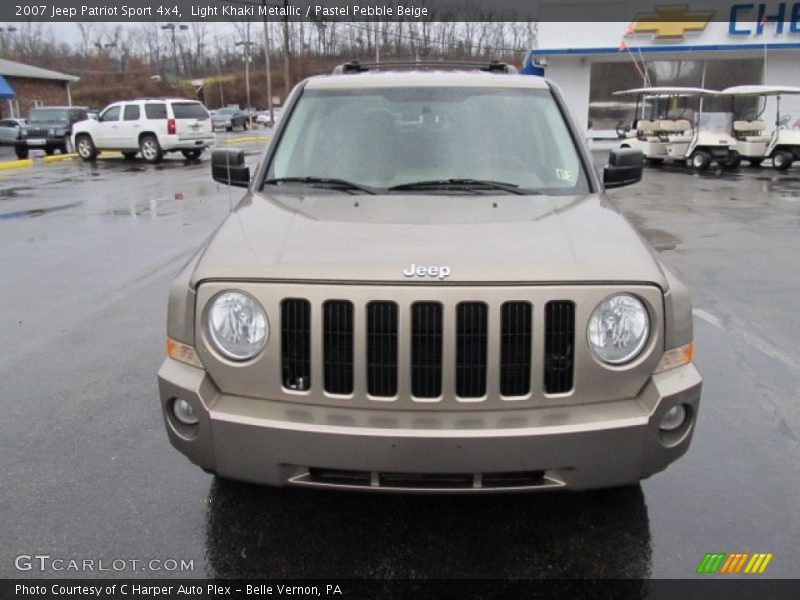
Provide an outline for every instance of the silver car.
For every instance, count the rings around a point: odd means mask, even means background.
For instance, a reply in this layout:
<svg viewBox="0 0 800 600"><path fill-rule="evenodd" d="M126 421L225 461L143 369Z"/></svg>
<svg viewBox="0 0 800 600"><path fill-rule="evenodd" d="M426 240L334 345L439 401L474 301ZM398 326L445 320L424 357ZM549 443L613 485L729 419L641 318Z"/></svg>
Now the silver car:
<svg viewBox="0 0 800 600"><path fill-rule="evenodd" d="M23 125L25 125L25 120L17 118L8 118L0 120L0 145L14 145L19 136L20 130Z"/></svg>
<svg viewBox="0 0 800 600"><path fill-rule="evenodd" d="M167 357L159 372L161 406L171 444L199 466L222 477L266 484L377 491L480 493L484 492L597 488L630 484L662 470L688 450L697 417L702 380L693 363L692 315L688 291L614 206L604 189L638 182L642 175L643 154L633 149L615 150L599 176L555 85L540 77L515 75L513 68L497 63L448 70L440 63L428 70L349 63L330 76L312 77L295 87L273 137L252 177L241 151L219 150L211 157L214 180L248 188L235 210L176 278L168 298Z"/></svg>

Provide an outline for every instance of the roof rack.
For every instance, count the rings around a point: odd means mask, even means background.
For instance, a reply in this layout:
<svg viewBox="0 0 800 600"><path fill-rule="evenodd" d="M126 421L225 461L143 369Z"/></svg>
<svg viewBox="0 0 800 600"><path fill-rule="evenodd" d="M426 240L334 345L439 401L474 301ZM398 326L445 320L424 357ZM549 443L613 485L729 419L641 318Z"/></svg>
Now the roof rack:
<svg viewBox="0 0 800 600"><path fill-rule="evenodd" d="M478 70L495 73L518 74L517 67L496 60L488 62L452 61L397 61L375 62L361 62L357 60L353 60L336 66L333 71L333 75L360 73L377 70L414 69L422 68L437 69L453 69Z"/></svg>

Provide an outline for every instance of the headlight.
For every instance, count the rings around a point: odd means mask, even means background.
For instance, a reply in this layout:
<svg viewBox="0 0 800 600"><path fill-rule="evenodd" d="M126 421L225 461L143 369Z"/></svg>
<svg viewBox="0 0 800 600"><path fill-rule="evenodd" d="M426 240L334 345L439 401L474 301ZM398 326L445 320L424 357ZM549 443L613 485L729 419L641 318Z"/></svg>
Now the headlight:
<svg viewBox="0 0 800 600"><path fill-rule="evenodd" d="M269 336L269 327L266 313L256 299L244 292L231 290L219 293L211 302L207 312L207 327L213 344L218 351L228 358L235 360L247 360L257 355L264 348Z"/></svg>
<svg viewBox="0 0 800 600"><path fill-rule="evenodd" d="M599 303L592 313L588 323L587 336L590 347L601 360L610 364L622 364L633 360L644 348L649 336L649 317L646 308L638 298L629 294L618 294L609 297Z"/></svg>

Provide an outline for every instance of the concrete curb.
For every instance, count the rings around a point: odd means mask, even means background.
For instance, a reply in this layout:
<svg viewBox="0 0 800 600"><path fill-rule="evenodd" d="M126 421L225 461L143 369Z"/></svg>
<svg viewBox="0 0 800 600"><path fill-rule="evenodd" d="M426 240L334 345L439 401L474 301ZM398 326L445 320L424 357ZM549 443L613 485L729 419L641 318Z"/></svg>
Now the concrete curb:
<svg viewBox="0 0 800 600"><path fill-rule="evenodd" d="M42 161L46 163L57 162L68 160L71 160L78 157L78 155L74 153L69 154L62 154L58 155L46 156L42 157Z"/></svg>
<svg viewBox="0 0 800 600"><path fill-rule="evenodd" d="M34 159L23 159L21 160L16 160L6 161L0 162L0 170L6 170L19 168L30 167L34 165Z"/></svg>
<svg viewBox="0 0 800 600"><path fill-rule="evenodd" d="M240 143L257 142L267 141L267 140L271 139L271 136L250 136L246 137L234 138L223 140L221 143L224 145L228 145Z"/></svg>

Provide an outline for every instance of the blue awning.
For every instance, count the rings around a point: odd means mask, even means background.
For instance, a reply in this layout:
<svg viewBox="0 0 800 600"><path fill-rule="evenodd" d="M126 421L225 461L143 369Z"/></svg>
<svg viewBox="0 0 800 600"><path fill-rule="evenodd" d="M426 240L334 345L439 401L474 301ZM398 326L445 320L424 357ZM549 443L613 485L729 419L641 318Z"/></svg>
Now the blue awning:
<svg viewBox="0 0 800 600"><path fill-rule="evenodd" d="M0 99L9 99L14 98L16 94L2 75L0 75Z"/></svg>

